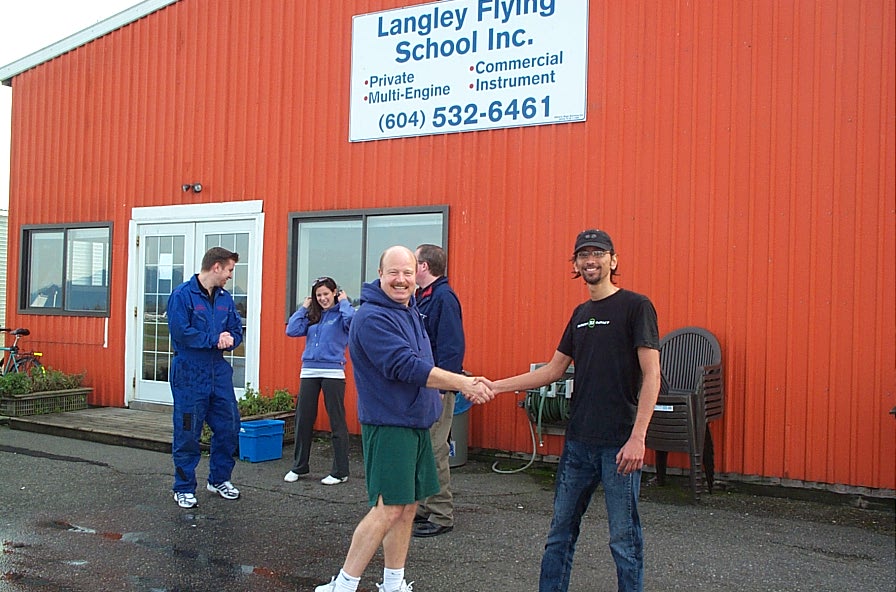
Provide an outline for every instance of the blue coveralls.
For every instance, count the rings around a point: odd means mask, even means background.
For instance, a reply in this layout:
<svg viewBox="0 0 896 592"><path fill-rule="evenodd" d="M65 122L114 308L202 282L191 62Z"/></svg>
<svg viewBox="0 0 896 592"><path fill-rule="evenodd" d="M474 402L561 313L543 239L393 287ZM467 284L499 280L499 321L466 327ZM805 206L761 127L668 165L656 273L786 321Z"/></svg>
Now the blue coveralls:
<svg viewBox="0 0 896 592"><path fill-rule="evenodd" d="M240 422L232 380L233 370L217 346L221 331L228 331L235 340L231 350L239 346L243 339L241 318L235 308L233 298L225 289L215 288L211 299L195 276L178 286L169 297L167 311L169 330L174 352L171 364L169 380L174 402L172 454L175 468L173 491L194 493L196 488L195 470L200 458L200 437L204 423L208 423L213 433L211 445L208 483L217 484L231 480Z"/></svg>

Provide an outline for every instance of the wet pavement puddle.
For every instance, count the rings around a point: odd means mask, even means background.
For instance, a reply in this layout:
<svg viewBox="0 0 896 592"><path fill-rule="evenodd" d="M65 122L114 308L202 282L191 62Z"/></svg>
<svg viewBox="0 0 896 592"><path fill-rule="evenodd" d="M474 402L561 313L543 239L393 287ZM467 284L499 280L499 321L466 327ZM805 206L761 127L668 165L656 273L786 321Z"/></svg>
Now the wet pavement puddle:
<svg viewBox="0 0 896 592"><path fill-rule="evenodd" d="M38 522L38 527L87 535L98 536L104 539L125 542L166 554L181 561L186 560L193 563L198 567L212 567L225 573L257 576L296 589L312 589L323 582L315 578L298 577L287 574L281 574L267 567L240 564L196 550L155 544L145 539L143 533L137 532L126 533L100 532L91 527L75 524L62 520ZM20 585L48 590L58 589L55 583L39 576L12 571L0 574L0 582L16 583ZM140 583L152 592L176 592L178 587L170 588L156 581L149 582L143 577L131 578L136 583ZM19 550L32 547L28 544L3 541L2 549L4 554L14 554ZM90 562L85 559L73 559L60 562L71 567L87 567ZM191 514L183 516L186 521L194 522L203 516ZM370 592L363 588L359 588L359 592Z"/></svg>

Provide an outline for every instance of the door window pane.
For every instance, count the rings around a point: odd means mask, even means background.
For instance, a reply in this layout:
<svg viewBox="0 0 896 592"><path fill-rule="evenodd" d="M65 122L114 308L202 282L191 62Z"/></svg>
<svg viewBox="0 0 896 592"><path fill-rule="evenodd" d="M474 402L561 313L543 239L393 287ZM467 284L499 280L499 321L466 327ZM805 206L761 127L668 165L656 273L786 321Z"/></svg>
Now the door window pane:
<svg viewBox="0 0 896 592"><path fill-rule="evenodd" d="M172 353L167 322L167 300L174 287L182 283L184 274L184 259L183 252L185 244L183 235L167 236L144 236L145 248L143 332L142 379L167 382Z"/></svg>
<svg viewBox="0 0 896 592"><path fill-rule="evenodd" d="M243 341L240 346L229 352L224 352L224 356L234 369L233 378L234 388L246 388L246 355L245 344L247 336L248 289L249 267L250 254L249 249L249 233L214 233L205 235L205 245L203 253L213 247L219 246L239 255L239 261L235 264L233 276L224 287L233 295L235 308L241 318L243 334Z"/></svg>

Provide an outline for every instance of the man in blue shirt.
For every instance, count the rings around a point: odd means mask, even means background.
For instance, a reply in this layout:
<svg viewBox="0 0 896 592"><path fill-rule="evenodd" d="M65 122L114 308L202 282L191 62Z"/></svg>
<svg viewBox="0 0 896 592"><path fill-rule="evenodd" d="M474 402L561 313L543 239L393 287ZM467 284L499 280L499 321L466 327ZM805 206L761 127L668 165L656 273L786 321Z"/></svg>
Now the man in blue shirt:
<svg viewBox="0 0 896 592"><path fill-rule="evenodd" d="M437 367L455 373L462 373L465 345L461 305L446 276L447 258L443 248L431 244L422 244L416 248L417 266L416 280L418 287L415 297L431 342L434 362ZM440 488L439 492L423 501L418 505L413 532L414 537L431 537L450 532L454 527L453 498L450 484L449 444L448 440L453 421L456 392L448 390L441 391L443 406L441 416L429 430L437 468Z"/></svg>
<svg viewBox="0 0 896 592"><path fill-rule="evenodd" d="M240 255L220 247L213 247L204 254L200 272L176 288L169 297L167 311L169 330L174 353L171 363L169 381L174 402L172 455L175 467L174 498L179 507L190 508L197 506L195 469L200 459L200 438L204 422L208 424L212 433L207 490L229 500L236 500L241 492L230 482L238 438L240 419L233 386L233 368L223 356L223 351L231 351L241 344L243 337L241 316L236 311L232 296L223 288L232 275Z"/></svg>

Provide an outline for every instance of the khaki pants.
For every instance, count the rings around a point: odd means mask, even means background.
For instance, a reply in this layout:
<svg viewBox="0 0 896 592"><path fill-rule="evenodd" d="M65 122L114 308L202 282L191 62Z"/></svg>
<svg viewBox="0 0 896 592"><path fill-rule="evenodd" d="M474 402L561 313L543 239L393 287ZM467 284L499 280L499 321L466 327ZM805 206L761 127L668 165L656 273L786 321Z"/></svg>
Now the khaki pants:
<svg viewBox="0 0 896 592"><path fill-rule="evenodd" d="M448 439L452 424L455 398L455 392L445 392L443 398L443 410L439 419L430 429L430 436L437 469L440 491L436 494L419 503L416 515L423 517L429 517L429 521L442 526L454 526L453 505L453 497L450 486L449 448Z"/></svg>

